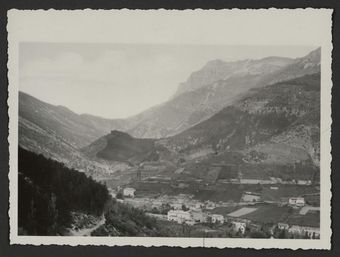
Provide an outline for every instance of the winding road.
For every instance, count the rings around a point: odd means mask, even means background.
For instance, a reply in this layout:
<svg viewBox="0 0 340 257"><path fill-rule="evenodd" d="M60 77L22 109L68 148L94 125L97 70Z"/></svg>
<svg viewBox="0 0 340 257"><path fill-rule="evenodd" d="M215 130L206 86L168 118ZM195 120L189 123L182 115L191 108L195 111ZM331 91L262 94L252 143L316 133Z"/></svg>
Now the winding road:
<svg viewBox="0 0 340 257"><path fill-rule="evenodd" d="M91 236L91 233L102 225L104 225L106 220L104 215L102 215L101 218L94 226L87 228L76 230L70 230L70 236Z"/></svg>

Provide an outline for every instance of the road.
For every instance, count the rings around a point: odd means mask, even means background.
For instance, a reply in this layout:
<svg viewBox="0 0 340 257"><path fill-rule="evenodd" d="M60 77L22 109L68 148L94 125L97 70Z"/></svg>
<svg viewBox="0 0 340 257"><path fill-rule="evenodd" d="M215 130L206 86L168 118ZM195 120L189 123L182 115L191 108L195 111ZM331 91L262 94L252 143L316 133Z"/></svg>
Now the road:
<svg viewBox="0 0 340 257"><path fill-rule="evenodd" d="M102 225L106 224L105 223L105 217L106 216L102 215L100 220L93 226L91 227L78 230L70 230L70 236L91 236L91 233Z"/></svg>

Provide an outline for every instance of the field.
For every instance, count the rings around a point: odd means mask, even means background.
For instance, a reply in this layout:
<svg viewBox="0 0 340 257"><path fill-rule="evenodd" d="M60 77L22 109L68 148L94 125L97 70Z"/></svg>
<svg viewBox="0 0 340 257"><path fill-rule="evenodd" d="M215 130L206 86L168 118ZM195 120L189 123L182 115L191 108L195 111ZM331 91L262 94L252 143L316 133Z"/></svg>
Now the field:
<svg viewBox="0 0 340 257"><path fill-rule="evenodd" d="M290 216L287 222L288 224L293 225L308 226L315 227L319 227L320 225L320 212L318 211L309 211L308 213L304 215L294 214Z"/></svg>
<svg viewBox="0 0 340 257"><path fill-rule="evenodd" d="M272 186L264 186L262 190L262 197L263 201L276 201L274 202L280 201L282 197L292 197L303 196L306 194L320 193L318 192L320 191L313 186L292 185L275 185L279 188L276 190L274 190L270 188Z"/></svg>
<svg viewBox="0 0 340 257"><path fill-rule="evenodd" d="M254 211L240 217L251 220L255 222L264 223L272 223L285 222L293 210L291 207L285 206L280 207L275 205L257 205L257 210Z"/></svg>
<svg viewBox="0 0 340 257"><path fill-rule="evenodd" d="M238 217L246 215L251 213L257 210L257 208L254 208L244 207L242 208L237 210L233 212L228 214L228 216L234 217Z"/></svg>

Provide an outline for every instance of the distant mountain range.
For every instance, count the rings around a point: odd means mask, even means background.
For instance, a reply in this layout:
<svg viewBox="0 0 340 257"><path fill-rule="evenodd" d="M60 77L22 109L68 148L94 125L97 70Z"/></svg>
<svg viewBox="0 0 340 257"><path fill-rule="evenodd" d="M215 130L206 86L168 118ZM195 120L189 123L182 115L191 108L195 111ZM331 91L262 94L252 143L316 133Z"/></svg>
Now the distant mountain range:
<svg viewBox="0 0 340 257"><path fill-rule="evenodd" d="M114 131L110 134L101 138L84 149L87 154L108 160L144 160L151 161L160 160L161 156L168 155L177 156L172 161L177 162L179 157L190 161L196 158L207 158L219 156L229 152L239 152L245 162L252 163L293 164L297 162L305 162L318 166L320 155L320 140L319 136L320 124L320 72L291 80L281 82L261 88L252 90L249 94L232 105L225 108L210 118L177 135L161 139L136 139L126 133Z"/></svg>
<svg viewBox="0 0 340 257"><path fill-rule="evenodd" d="M193 73L186 82L180 85L175 95L168 101L130 118L122 120L110 120L88 115L79 115L64 107L48 104L24 93L19 92L19 144L24 148L44 155L86 170L89 166L100 167L106 171L112 162L125 162L134 164L145 161L156 161L166 159L175 163L182 159L191 160L198 158L218 158L228 152L237 152L242 162L253 163L271 163L290 164L303 161L318 166L320 150L319 134L320 124L320 48L303 57L296 59L270 57L259 60L247 60L235 62L211 61L199 71Z"/></svg>
<svg viewBox="0 0 340 257"><path fill-rule="evenodd" d="M136 137L157 138L161 138L177 134L208 118L240 98L245 93L250 89L255 88L262 87L266 85L303 76L303 75L312 74L320 71L320 48L301 58L294 59L275 57L270 57L258 60L248 60L232 62L225 62L220 60L216 60L209 62L200 70L193 73L186 82L181 84L173 98L166 102L158 106L152 108L134 117L127 119L138 125L127 131L130 134Z"/></svg>

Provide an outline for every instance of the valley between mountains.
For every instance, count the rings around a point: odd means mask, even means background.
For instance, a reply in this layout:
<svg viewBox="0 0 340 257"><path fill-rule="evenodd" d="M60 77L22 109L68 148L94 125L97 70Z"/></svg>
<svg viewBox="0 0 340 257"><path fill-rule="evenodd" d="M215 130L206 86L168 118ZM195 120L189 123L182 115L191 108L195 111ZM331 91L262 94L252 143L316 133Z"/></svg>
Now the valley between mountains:
<svg viewBox="0 0 340 257"><path fill-rule="evenodd" d="M46 194L38 190L42 186L33 171L36 155L42 168L51 166L58 170L58 163L68 170L72 170L83 175L91 181L81 178L81 185L89 184L93 190L100 190L91 196L91 204L69 204L63 221L52 215L50 222L64 229L36 230L31 222L33 218L23 214L22 218L30 224L29 228L22 226L24 233L66 234L70 226L89 231L94 227L92 235L103 236L157 236L317 238L320 224L320 102L320 48L303 57L295 59L277 57L231 62L212 60L199 70L192 73L185 82L179 85L177 92L166 102L127 119L106 119L86 114L76 114L66 107L51 105L23 92L19 92L19 145L27 165L19 165L21 182L32 195L30 201L39 194L48 208L62 209L63 204L55 200L67 198L61 192L62 185L55 186L57 191L45 188ZM79 193L75 199L81 199L81 194L77 190L77 175L73 175L69 186ZM24 213L33 213L29 205L25 204ZM56 180L62 184L64 171ZM84 227L80 225L85 219L88 224Z"/></svg>

